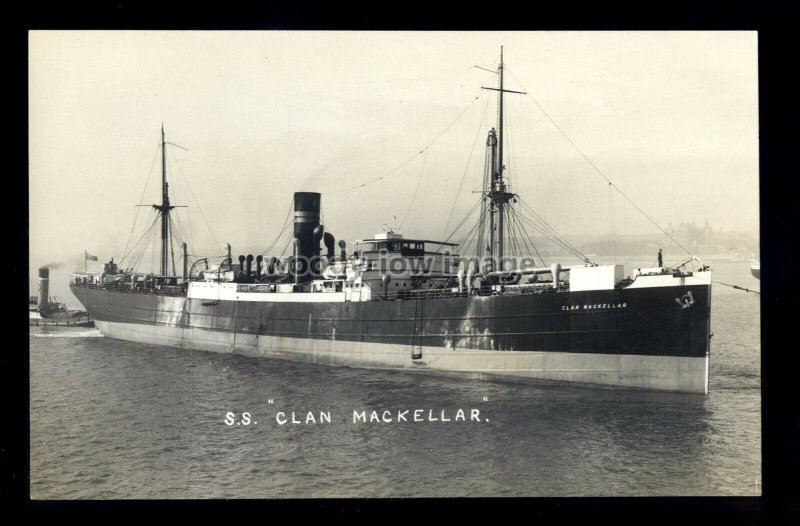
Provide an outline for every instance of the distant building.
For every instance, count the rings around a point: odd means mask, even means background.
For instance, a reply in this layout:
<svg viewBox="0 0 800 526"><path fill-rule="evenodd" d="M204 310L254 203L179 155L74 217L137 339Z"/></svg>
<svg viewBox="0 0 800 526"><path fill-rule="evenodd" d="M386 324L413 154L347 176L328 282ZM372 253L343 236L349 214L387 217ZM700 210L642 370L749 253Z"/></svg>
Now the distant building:
<svg viewBox="0 0 800 526"><path fill-rule="evenodd" d="M716 237L713 229L706 220L705 224L702 228L694 222L689 223L682 221L677 228L673 226L671 221L666 231L680 243L685 246L691 248L695 248L699 246L713 245Z"/></svg>

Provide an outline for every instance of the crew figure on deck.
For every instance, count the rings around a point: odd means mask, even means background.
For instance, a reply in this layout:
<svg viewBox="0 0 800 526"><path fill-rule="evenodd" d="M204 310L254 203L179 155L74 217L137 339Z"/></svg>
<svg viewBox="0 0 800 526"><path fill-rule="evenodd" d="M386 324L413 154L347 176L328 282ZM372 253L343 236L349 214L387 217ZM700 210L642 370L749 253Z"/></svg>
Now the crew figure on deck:
<svg viewBox="0 0 800 526"><path fill-rule="evenodd" d="M663 267L662 250L663 249L659 249L658 254L658 267Z"/></svg>

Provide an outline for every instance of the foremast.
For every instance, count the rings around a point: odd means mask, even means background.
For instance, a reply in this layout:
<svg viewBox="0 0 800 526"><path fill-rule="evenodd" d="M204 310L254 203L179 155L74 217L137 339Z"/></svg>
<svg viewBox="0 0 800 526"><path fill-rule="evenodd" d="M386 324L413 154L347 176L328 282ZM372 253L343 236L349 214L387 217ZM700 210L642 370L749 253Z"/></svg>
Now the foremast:
<svg viewBox="0 0 800 526"><path fill-rule="evenodd" d="M526 94L523 92L504 89L504 73L503 48L501 45L500 62L497 72L499 76L499 88L483 87L485 89L498 92L498 128L490 130L487 140L487 153L489 160L487 168L490 172L486 191L486 204L488 208L489 224L489 257L493 264L497 261L499 265L504 255L505 226L504 221L504 207L515 195L507 190L503 175L505 168L503 161L504 127L504 93Z"/></svg>

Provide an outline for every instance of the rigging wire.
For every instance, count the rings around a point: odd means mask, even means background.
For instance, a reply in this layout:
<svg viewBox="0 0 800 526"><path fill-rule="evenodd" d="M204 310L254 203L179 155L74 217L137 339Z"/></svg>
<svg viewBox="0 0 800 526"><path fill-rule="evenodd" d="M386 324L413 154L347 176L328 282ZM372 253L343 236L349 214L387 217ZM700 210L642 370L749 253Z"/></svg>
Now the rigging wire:
<svg viewBox="0 0 800 526"><path fill-rule="evenodd" d="M504 252L504 256L509 255L515 258L519 256L520 252L518 242L516 238L515 226L510 218L510 206L505 206L503 210L504 220L504 235L507 239L504 246L508 246L510 250Z"/></svg>
<svg viewBox="0 0 800 526"><path fill-rule="evenodd" d="M189 213L189 208L187 205L186 210L186 225L183 224L183 220L181 220L179 215L178 217L181 227L189 242L190 246L194 247L194 236L192 230L192 219Z"/></svg>
<svg viewBox="0 0 800 526"><path fill-rule="evenodd" d="M507 70L515 79L531 99L545 116L561 134L581 155L594 170L627 201L646 218L668 238L679 247L691 255L691 252L674 238L652 218L647 214L635 203L595 165L595 163L591 160L550 116L537 100L531 95L529 90L522 84L510 70Z"/></svg>
<svg viewBox="0 0 800 526"><path fill-rule="evenodd" d="M290 206L283 224L280 231L273 242L260 254L265 257L274 247L278 242L289 224L289 220L293 209L293 200L290 200Z"/></svg>
<svg viewBox="0 0 800 526"><path fill-rule="evenodd" d="M170 220L170 225L177 223L178 228L176 232L181 242L186 242L194 247L194 242L187 233L177 209L172 213L171 218L175 219L174 221ZM173 184L170 188L174 198L174 202L180 202L176 189L177 185ZM172 167L173 160L176 165L177 163L177 157L173 156L167 161L170 162L170 174L175 172ZM179 208L186 208L188 216L189 206L181 207ZM185 150L187 150L180 146L174 144L172 145ZM168 142L167 144L173 144Z"/></svg>
<svg viewBox="0 0 800 526"><path fill-rule="evenodd" d="M557 237L549 237L552 241L561 246L571 254L579 258L584 261L588 261L587 260L586 256L577 249L570 244L561 239ZM532 222L526 217L523 215L519 215L523 223L526 223L544 235L548 237L548 233L539 229L539 226Z"/></svg>
<svg viewBox="0 0 800 526"><path fill-rule="evenodd" d="M518 249L518 257L521 259L528 257L533 258L533 253L526 239L524 227L517 221L515 216L516 212L511 207L509 210L509 220L513 227L515 234L515 239Z"/></svg>
<svg viewBox="0 0 800 526"><path fill-rule="evenodd" d="M152 223L142 238L142 240L135 258L132 262L131 269L136 269L144 258L146 253L148 252L148 247L150 246L151 238L154 238L158 228L157 228L159 221L158 214L154 212L154 218Z"/></svg>
<svg viewBox="0 0 800 526"><path fill-rule="evenodd" d="M516 210L510 207L510 215L511 221L515 226L515 231L521 231L523 235L520 238L522 244L525 248L527 255L531 257L533 256L533 252L528 244L527 235L525 228L521 224L517 216ZM535 250L535 244L534 247ZM538 251L537 254L538 257Z"/></svg>
<svg viewBox="0 0 800 526"><path fill-rule="evenodd" d="M193 248L195 247L193 235L192 222L190 210L189 206L188 208L187 206L186 210L188 229L188 233L191 244Z"/></svg>
<svg viewBox="0 0 800 526"><path fill-rule="evenodd" d="M412 209L418 193L423 177L425 167L427 159L427 149L426 147L423 159L422 164L418 178L416 187L412 198L408 208L401 222L400 226L401 230Z"/></svg>
<svg viewBox="0 0 800 526"><path fill-rule="evenodd" d="M181 164L178 160L177 156L175 156L174 159L184 180L197 207L214 242L216 247L222 246L218 241L206 217L200 204L195 195L191 186L188 181L188 179L183 172Z"/></svg>
<svg viewBox="0 0 800 526"><path fill-rule="evenodd" d="M283 257L286 252L287 248L288 248L292 241L292 237L288 237L287 241L284 246L281 252L279 257Z"/></svg>
<svg viewBox="0 0 800 526"><path fill-rule="evenodd" d="M471 151L470 152L456 195L445 225L444 232L446 234L448 230L447 229L457 204L471 161L476 146L482 130L482 126L486 116L490 99L491 98L487 97L483 113L480 121L478 127Z"/></svg>
<svg viewBox="0 0 800 526"><path fill-rule="evenodd" d="M534 221L521 213L519 217L521 218L523 222L528 224L541 233L567 250L567 251L585 261L588 260L584 254L546 223L533 212L519 197L518 200L529 212L533 213L539 222Z"/></svg>
<svg viewBox="0 0 800 526"><path fill-rule="evenodd" d="M514 242L517 251L516 256L520 259L526 255L523 252L523 247L527 243L523 244L524 238L520 233L521 228L519 226L515 221L513 217L515 211L510 207L508 207L508 214L509 218L508 221L511 226L512 230L514 234ZM528 256L532 256L528 247Z"/></svg>
<svg viewBox="0 0 800 526"><path fill-rule="evenodd" d="M459 224L455 228L452 232L444 241L445 243L449 242L453 237L466 222L482 202L483 198L481 197L468 211L464 217ZM442 250L442 246L436 251Z"/></svg>
<svg viewBox="0 0 800 526"><path fill-rule="evenodd" d="M760 291L751 290L737 285L733 285L713 280L712 281L713 283L734 288L732 289L742 290L749 293L751 292L760 295Z"/></svg>
<svg viewBox="0 0 800 526"><path fill-rule="evenodd" d="M157 226L158 224L158 216L156 215L152 224L143 237L142 242L135 259L132 262L131 269L136 269L143 260L148 251L151 241L155 239L155 236L158 230ZM151 255L154 259L155 254L155 250L151 251ZM151 260L151 271L153 267L152 257Z"/></svg>
<svg viewBox="0 0 800 526"><path fill-rule="evenodd" d="M440 133L426 146L407 160L388 172L380 176L357 185L337 190L327 192L323 192L323 195L330 195L349 191L364 187L379 181L386 177L393 174L408 164L422 154L436 142L469 110L480 97L483 93L479 93L465 109Z"/></svg>
<svg viewBox="0 0 800 526"><path fill-rule="evenodd" d="M536 186L535 195L537 202L536 210L540 210L541 217L546 221L546 211L544 195L542 188L542 181L543 177L537 176L533 178ZM529 119L529 124L522 127L526 134L528 141L531 145L535 144L534 138L531 132L534 121L533 112L530 104L521 106L525 110L519 113L524 113ZM544 172L544 166L541 161L541 156L533 154L531 158L533 162L534 166L531 171L532 175L540 174ZM547 253L550 249L550 239L546 237L543 239L544 245L543 250ZM532 146L531 151L534 151Z"/></svg>
<svg viewBox="0 0 800 526"><path fill-rule="evenodd" d="M537 247L533 240L528 233L523 224L516 209L511 206L512 216L513 220L517 223L519 230L521 230L524 235L522 238L522 240L525 245L528 255L532 256L534 252L544 266L546 262L539 252ZM528 245L528 241L530 241L530 246ZM531 246L534 249L531 252Z"/></svg>
<svg viewBox="0 0 800 526"><path fill-rule="evenodd" d="M526 236L530 242L534 252L535 252L537 257L538 257L542 264L546 266L546 259L542 256L532 238L523 227L523 231L525 232ZM522 223L518 216L516 219L522 224ZM544 241L549 241L546 237Z"/></svg>
<svg viewBox="0 0 800 526"><path fill-rule="evenodd" d="M558 236L552 233L547 227L536 221L531 219L524 214L523 211L520 211L520 220L527 224L531 225L539 234L558 242L559 241Z"/></svg>
<svg viewBox="0 0 800 526"><path fill-rule="evenodd" d="M150 264L149 269L152 274L155 266L155 250L152 251L149 251L150 255ZM137 261L137 264L134 265L133 269L138 269L139 266ZM149 242L150 240L148 237L148 245L149 247ZM143 254L143 260L144 258L144 252Z"/></svg>
<svg viewBox="0 0 800 526"><path fill-rule="evenodd" d="M506 227L506 236L508 239L508 244L511 248L511 253L512 257L518 257L520 254L520 252L516 237L516 234L514 230L514 225L511 221L509 215L510 206L506 206L503 210L504 220Z"/></svg>
<svg viewBox="0 0 800 526"><path fill-rule="evenodd" d="M515 158L512 152L514 150L513 139L511 132L510 117L511 113L510 108L510 101L506 101L504 105L508 108L504 113L504 119L505 137L507 137L508 150L507 155L508 159L510 160ZM516 167L516 163L509 162L510 165L508 181L509 187L511 184L511 172L513 171L514 182L516 179L517 174ZM501 177L505 168L501 159Z"/></svg>
<svg viewBox="0 0 800 526"><path fill-rule="evenodd" d="M459 247L463 246L465 248L464 252L467 253L472 245L473 239L478 227L477 222L465 235L458 243ZM476 244L476 252L478 248Z"/></svg>
<svg viewBox="0 0 800 526"><path fill-rule="evenodd" d="M171 221L171 225L175 226L175 231L174 235L178 238L178 241L182 243L187 242L187 246L189 240L187 235L185 226L179 215L175 213L174 217L175 221Z"/></svg>
<svg viewBox="0 0 800 526"><path fill-rule="evenodd" d="M488 206L482 206L478 222L478 236L476 240L475 252L475 256L479 258L482 256L481 251L484 244L485 239L486 221L488 213ZM483 203L485 198L482 194L480 202Z"/></svg>
<svg viewBox="0 0 800 526"><path fill-rule="evenodd" d="M518 196L517 198L519 203L523 206L523 209L528 211L536 220L532 222L539 224L539 231L552 240L560 244L566 248L568 247L576 253L580 254L580 251L563 236L559 233L537 213L522 199ZM527 218L523 213L520 217Z"/></svg>
<svg viewBox="0 0 800 526"><path fill-rule="evenodd" d="M609 251L613 256L616 260L617 252L616 232L615 227L615 219L613 197L612 186L610 182L608 186L609 192L609 205L611 237L611 250Z"/></svg>
<svg viewBox="0 0 800 526"><path fill-rule="evenodd" d="M126 259L133 269L136 265L135 262L140 258L140 254L142 254L146 248L149 242L149 238L152 229L154 229L158 221L158 214L154 209L150 209L150 224L142 235L130 249L130 251L119 261L119 266L123 267Z"/></svg>
<svg viewBox="0 0 800 526"><path fill-rule="evenodd" d="M141 248L139 255L139 259L135 260L131 268L135 269L139 267L139 263L144 260L145 255L150 251L150 271L152 272L155 267L156 250L152 250L148 251L146 248L150 246L150 242L155 240L158 229L154 227L158 224L158 216L151 227L147 232L147 237Z"/></svg>
<svg viewBox="0 0 800 526"><path fill-rule="evenodd" d="M172 263L172 275L176 275L175 262L175 251L174 246L176 239L177 230L176 225L178 218L177 210L176 210L170 214L168 224L169 229L168 236L168 251L170 255ZM171 190L174 200L170 202L179 202L179 200L175 188L176 184L172 184L168 189ZM172 162L168 160L170 170L169 174L171 175L173 171L172 166Z"/></svg>
<svg viewBox="0 0 800 526"><path fill-rule="evenodd" d="M177 226L177 231L181 242L185 242L189 245L194 247L194 243L191 237L189 232L187 232L187 228L183 221L180 217L180 215L176 213L174 216L176 220L175 222Z"/></svg>
<svg viewBox="0 0 800 526"><path fill-rule="evenodd" d="M507 216L507 220L509 235L509 244L516 253L517 257L523 257L523 245L528 255L533 256L534 251L541 262L545 262L518 215L516 208L510 204L503 209ZM509 111L504 112L504 134L508 139L508 159L514 159L514 152L516 149L513 136L511 132L513 128L510 123L512 111L510 111L511 102L510 98L505 104ZM512 185L512 178L515 182L518 176L518 172L516 168L516 163L511 163L507 175L509 191L511 191Z"/></svg>
<svg viewBox="0 0 800 526"><path fill-rule="evenodd" d="M475 239L475 253L477 259L481 259L480 249L481 251L481 222L479 221L474 223L468 232L461 238L457 244L461 250L460 251L465 254L470 252L470 248L473 244L473 239ZM447 240L449 240L471 216L474 212L483 203L483 197L481 197L464 218L457 228ZM485 211L485 207L480 207L482 215Z"/></svg>
<svg viewBox="0 0 800 526"><path fill-rule="evenodd" d="M141 206L144 199L149 181L152 175L155 162L160 144L160 142L154 151L153 157L151 161L151 164L143 191L138 206L136 207L136 211L134 219L132 226L123 254L121 261L123 260L127 254L128 249L136 224Z"/></svg>

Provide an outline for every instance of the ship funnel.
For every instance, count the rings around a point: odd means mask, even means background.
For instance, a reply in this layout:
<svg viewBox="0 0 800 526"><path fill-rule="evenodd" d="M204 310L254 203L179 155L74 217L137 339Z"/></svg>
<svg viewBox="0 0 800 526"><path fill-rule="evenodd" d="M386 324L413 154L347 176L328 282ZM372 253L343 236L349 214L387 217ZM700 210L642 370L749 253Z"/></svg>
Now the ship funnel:
<svg viewBox="0 0 800 526"><path fill-rule="evenodd" d="M263 265L263 256L259 254L256 258L256 279L260 279L262 271Z"/></svg>
<svg viewBox="0 0 800 526"><path fill-rule="evenodd" d="M49 268L45 267L39 268L39 286L38 309L41 312L45 312L49 310Z"/></svg>
<svg viewBox="0 0 800 526"><path fill-rule="evenodd" d="M316 230L320 225L321 194L313 192L295 192L294 197L294 238L299 241L295 258L299 260L306 259L300 267L296 264L294 268L307 270L316 266L310 264L318 259L320 254L319 242L322 237L323 229Z"/></svg>

